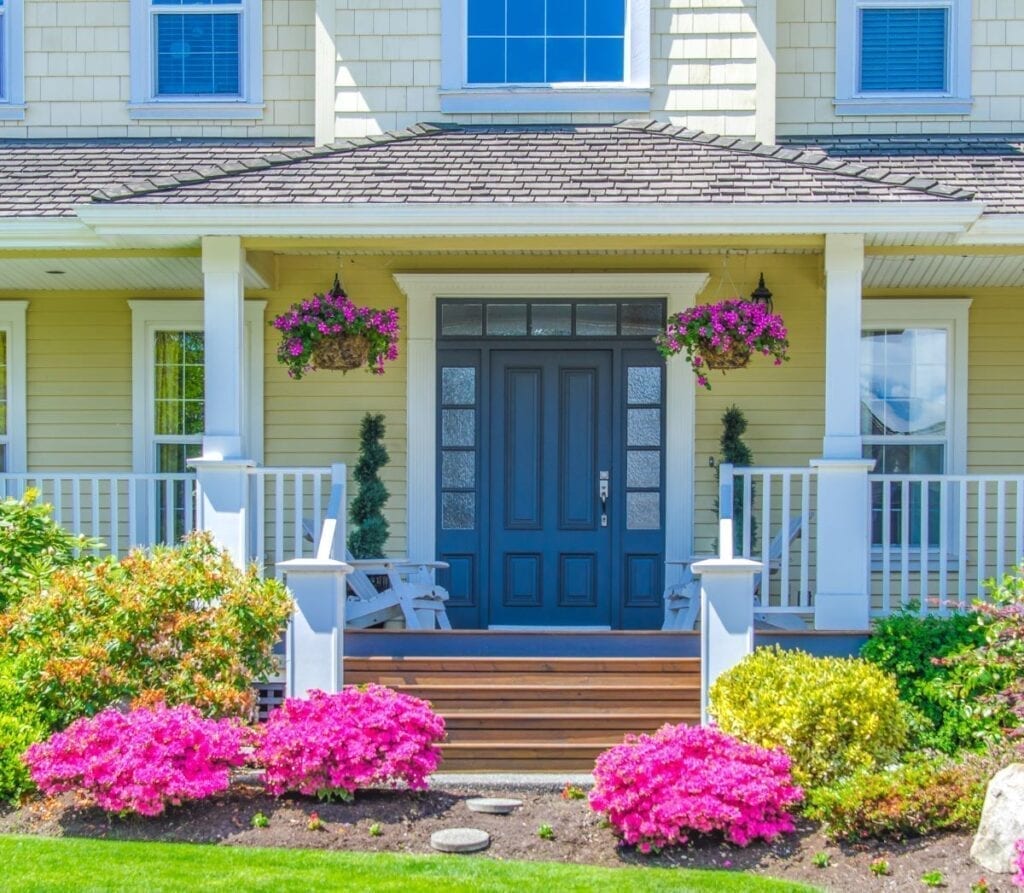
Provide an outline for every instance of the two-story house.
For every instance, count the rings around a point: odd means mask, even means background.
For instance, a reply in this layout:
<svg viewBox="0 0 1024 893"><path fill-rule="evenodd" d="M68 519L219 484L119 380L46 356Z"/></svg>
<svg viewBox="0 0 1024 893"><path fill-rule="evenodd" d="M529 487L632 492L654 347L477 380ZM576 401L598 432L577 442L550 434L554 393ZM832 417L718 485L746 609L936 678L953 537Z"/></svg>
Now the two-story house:
<svg viewBox="0 0 1024 893"><path fill-rule="evenodd" d="M903 603L965 601L1024 553L1024 364L1016 329L1024 320L1024 112L1024 5L1018 0L56 0L0 0L0 479L10 492L35 482L70 525L100 534L117 550L197 524L188 461L197 457L219 500L203 516L239 557L273 561L308 551L301 522L322 516L329 463L354 460L358 422L367 410L384 411L389 426L391 551L447 561L448 614L456 628L659 629L665 591L716 538L719 417L733 403L744 411L758 468L736 473L758 527L744 549L770 563L758 592L763 615L797 616L818 629L856 628ZM400 310L402 357L382 376L320 372L293 382L277 362L269 320L295 301L328 289L336 273L356 301ZM779 369L755 363L698 389L684 362L662 361L650 342L670 312L754 289L762 273L790 330L792 361Z"/></svg>

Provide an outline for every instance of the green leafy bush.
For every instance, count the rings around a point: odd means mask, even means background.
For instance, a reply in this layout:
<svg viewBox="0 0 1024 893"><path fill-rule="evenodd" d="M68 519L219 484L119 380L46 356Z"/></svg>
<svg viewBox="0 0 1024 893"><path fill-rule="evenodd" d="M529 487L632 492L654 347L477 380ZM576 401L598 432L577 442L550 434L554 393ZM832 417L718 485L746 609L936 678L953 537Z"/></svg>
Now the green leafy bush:
<svg viewBox="0 0 1024 893"><path fill-rule="evenodd" d="M816 789L809 794L805 814L813 820L822 822L828 835L836 839L895 838L924 835L941 831L974 830L979 822L988 782L997 771L1015 758L1014 752L1004 747L985 755L969 753L958 759L943 755L918 758L889 771L866 770L831 786Z"/></svg>
<svg viewBox="0 0 1024 893"><path fill-rule="evenodd" d="M30 594L0 617L0 662L12 672L27 701L37 706L49 727L62 728L81 716L93 715L109 705L128 702L139 705L190 703L211 715L248 715L255 702L251 683L273 671L272 648L289 615L292 603L283 585L273 580L261 580L255 569L244 572L234 567L228 555L215 547L209 534L194 534L179 547L134 551L119 562L111 560L53 570L42 592Z"/></svg>
<svg viewBox="0 0 1024 893"><path fill-rule="evenodd" d="M30 745L46 738L46 728L36 711L26 703L18 685L4 667L0 665L0 802L16 803L34 788L28 769L21 757Z"/></svg>
<svg viewBox="0 0 1024 893"><path fill-rule="evenodd" d="M999 724L993 709L978 700L978 696L984 694L985 682L960 667L936 661L974 649L984 643L986 634L974 613L956 613L945 616L921 616L911 607L878 621L871 639L862 648L860 656L895 676L902 699L913 708L922 720L915 729L915 745L952 754L964 748L975 748L994 737Z"/></svg>
<svg viewBox="0 0 1024 893"><path fill-rule="evenodd" d="M37 591L42 582L56 568L67 566L75 562L77 552L94 546L94 541L69 534L52 519L50 506L37 503L37 492L29 489L21 499L6 498L0 501L0 613L29 594Z"/></svg>
<svg viewBox="0 0 1024 893"><path fill-rule="evenodd" d="M859 659L819 658L801 651L785 651L778 647L759 649L723 675L711 686L710 712L723 731L759 746L784 748L793 761L793 777L799 784L810 787L828 783L894 760L906 742L908 730L906 711L899 699L895 679L872 664Z"/></svg>

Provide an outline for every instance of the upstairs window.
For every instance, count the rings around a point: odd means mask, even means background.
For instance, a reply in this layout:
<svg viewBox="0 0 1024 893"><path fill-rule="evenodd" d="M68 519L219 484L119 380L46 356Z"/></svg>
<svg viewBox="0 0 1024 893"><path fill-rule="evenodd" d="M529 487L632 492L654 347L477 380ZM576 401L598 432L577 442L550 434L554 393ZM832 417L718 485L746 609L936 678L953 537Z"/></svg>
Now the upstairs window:
<svg viewBox="0 0 1024 893"><path fill-rule="evenodd" d="M468 0L467 57L467 83L472 84L535 84L623 82L625 70L626 23L626 0Z"/></svg>
<svg viewBox="0 0 1024 893"><path fill-rule="evenodd" d="M441 111L452 114L543 112L560 114L578 112L647 113L650 109L651 0L442 0Z"/></svg>
<svg viewBox="0 0 1024 893"><path fill-rule="evenodd" d="M837 113L844 114L966 114L970 109L970 0L839 0L837 10L837 34L853 36L851 40L837 40Z"/></svg>
<svg viewBox="0 0 1024 893"><path fill-rule="evenodd" d="M24 115L23 52L23 0L0 0L0 120L21 119Z"/></svg>
<svg viewBox="0 0 1024 893"><path fill-rule="evenodd" d="M138 117L258 117L257 113L231 113L232 107L253 106L261 100L261 4L256 0L136 0L137 5L133 22L133 111L152 112ZM185 113L172 114L175 104Z"/></svg>

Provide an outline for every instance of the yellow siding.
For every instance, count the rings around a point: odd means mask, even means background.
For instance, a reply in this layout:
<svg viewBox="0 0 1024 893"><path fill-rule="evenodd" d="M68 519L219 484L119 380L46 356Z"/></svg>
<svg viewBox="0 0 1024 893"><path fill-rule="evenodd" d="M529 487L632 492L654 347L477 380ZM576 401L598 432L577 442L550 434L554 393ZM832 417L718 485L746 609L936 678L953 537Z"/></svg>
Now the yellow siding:
<svg viewBox="0 0 1024 893"><path fill-rule="evenodd" d="M406 301L391 277L397 272L710 271L712 278L701 299L708 300L751 289L762 270L790 329L793 360L779 369L756 359L749 369L713 376L712 391L698 393L695 431L697 552L709 550L714 534L714 474L707 457L719 455L720 417L727 407L736 403L748 418L747 441L758 465L805 466L820 450L823 425L824 311L821 254L733 255L724 274L721 256L659 254L505 254L488 244L493 253L414 253L423 243L409 240L400 251L353 256L344 262L344 285L357 300L379 306L397 306L404 319ZM131 469L131 316L127 301L139 294L49 293L28 294L28 377L29 459L31 469ZM355 463L359 421L368 410L386 414L391 462L383 474L391 493L392 550L401 551L405 544L407 447L405 343L400 358L385 375L321 373L293 382L275 359L276 335L268 326L265 349L265 463L271 466ZM1024 308L1015 289L957 292L974 300L970 313L969 468L970 472L1024 471L1024 361L1016 334L1024 323ZM250 296L267 300L267 320L293 302L328 287L338 265L334 255L277 255L275 287ZM150 295L155 298L200 297L197 293ZM928 297L924 294L892 293L892 297ZM25 298L25 294L0 293L0 298Z"/></svg>

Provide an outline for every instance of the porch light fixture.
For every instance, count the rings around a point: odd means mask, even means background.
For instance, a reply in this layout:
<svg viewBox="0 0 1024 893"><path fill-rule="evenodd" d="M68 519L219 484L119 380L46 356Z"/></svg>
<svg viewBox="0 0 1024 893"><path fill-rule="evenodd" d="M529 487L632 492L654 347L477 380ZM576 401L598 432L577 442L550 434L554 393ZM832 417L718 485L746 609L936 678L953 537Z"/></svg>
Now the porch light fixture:
<svg viewBox="0 0 1024 893"><path fill-rule="evenodd" d="M341 285L339 273L336 273L331 287L329 293L331 297L347 297L347 294ZM763 284L763 276L762 278L762 286Z"/></svg>
<svg viewBox="0 0 1024 893"><path fill-rule="evenodd" d="M767 287L765 281L764 274L760 273L758 285L750 295L751 301L764 305L769 312L773 312L773 294Z"/></svg>

